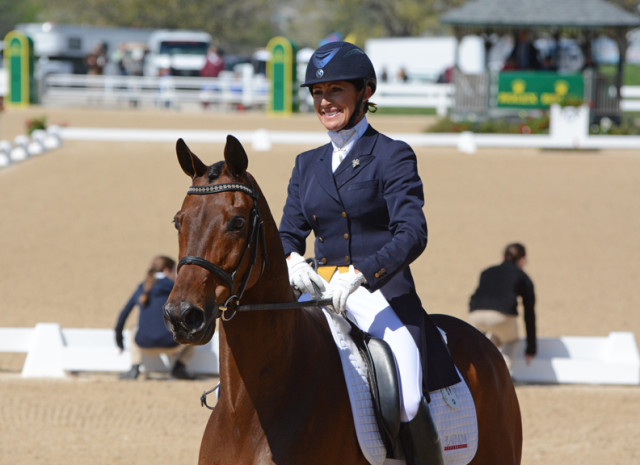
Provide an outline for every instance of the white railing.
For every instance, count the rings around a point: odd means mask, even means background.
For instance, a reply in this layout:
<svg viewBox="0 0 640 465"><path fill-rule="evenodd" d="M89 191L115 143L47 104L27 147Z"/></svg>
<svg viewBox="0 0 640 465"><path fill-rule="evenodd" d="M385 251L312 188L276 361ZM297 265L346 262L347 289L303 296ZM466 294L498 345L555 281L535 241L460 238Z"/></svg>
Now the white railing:
<svg viewBox="0 0 640 465"><path fill-rule="evenodd" d="M529 364L524 361L524 339L520 339L507 351L513 362L511 369L512 378L520 382L571 384L589 384L640 385L640 358L634 334L629 332L612 332L606 337L581 337L539 338L537 356ZM124 333L125 350L121 353L115 344L114 330L110 329L75 329L61 328L57 323L40 323L32 328L0 328L0 353L27 353L21 375L26 378L60 378L76 372L124 372L131 367L131 355L128 348L129 330ZM189 372L214 376L219 374L218 337L217 331L210 343L197 347L188 367ZM144 356L143 365L148 372L168 372L171 367L167 358Z"/></svg>
<svg viewBox="0 0 640 465"><path fill-rule="evenodd" d="M623 86L621 89L621 100L620 105L623 112L640 112L640 86Z"/></svg>
<svg viewBox="0 0 640 465"><path fill-rule="evenodd" d="M435 108L438 115L442 116L446 115L447 111L452 107L455 88L452 84L428 83L379 83L374 97L372 100L382 108Z"/></svg>
<svg viewBox="0 0 640 465"><path fill-rule="evenodd" d="M210 106L218 106L231 109L242 108L263 107L267 104L269 85L268 81L261 75L239 76L233 73L223 73L219 78L180 77L102 76L65 74L54 74L47 76L41 84L40 91L42 105L54 105L151 106L173 108L191 105ZM453 105L455 90L453 84L427 83L386 83L380 82L373 100L382 108L434 108L438 115L444 116ZM640 86L623 86L621 90L622 99L621 106L623 111L631 112L640 111ZM311 104L307 93L304 89L299 92L302 106L308 109Z"/></svg>
<svg viewBox="0 0 640 465"><path fill-rule="evenodd" d="M136 107L151 106L171 108L178 108L185 105L216 106L235 108L240 106L247 108L266 105L267 97L267 83L263 76L259 75L244 77L229 73L216 78L184 77L169 76L161 77L127 76L109 75L104 76L69 74L53 74L46 76L40 87L41 104L46 105L76 105L127 106Z"/></svg>

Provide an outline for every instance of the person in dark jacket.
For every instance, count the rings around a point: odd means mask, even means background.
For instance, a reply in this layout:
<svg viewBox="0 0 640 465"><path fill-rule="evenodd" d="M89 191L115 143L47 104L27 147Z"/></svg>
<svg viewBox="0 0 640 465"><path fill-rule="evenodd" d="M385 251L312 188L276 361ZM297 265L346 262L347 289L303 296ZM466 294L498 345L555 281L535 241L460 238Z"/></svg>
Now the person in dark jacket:
<svg viewBox="0 0 640 465"><path fill-rule="evenodd" d="M126 320L134 307L139 306L138 328L132 329L131 334L135 334L130 345L132 364L131 369L119 377L122 379L136 379L139 375L143 355L159 355L163 353L176 359L171 371L171 376L178 379L194 379L185 369L194 351L194 346L180 345L174 340L171 332L165 327L162 308L172 290L176 273L176 264L174 260L165 256L155 256L151 263L144 281L136 289L120 313L115 328L115 337L117 346L122 350L124 349L123 338L123 331Z"/></svg>
<svg viewBox="0 0 640 465"><path fill-rule="evenodd" d="M524 271L526 260L526 249L521 243L511 243L505 248L503 263L487 268L481 273L478 287L470 298L470 320L473 325L488 336L500 349L518 340L518 328L517 324L518 310L518 299L520 299L524 310L524 317L526 332L526 342L525 357L528 364L537 352L536 339L535 294L533 282Z"/></svg>
<svg viewBox="0 0 640 465"><path fill-rule="evenodd" d="M303 87L308 87L313 99L316 115L328 133L331 142L297 156L291 177L279 230L287 262L291 285L315 297L332 298L334 312L347 315L361 329L387 342L396 357L400 382L401 423L400 435L408 465L427 463L442 464L442 450L431 419L427 400L426 355L440 336L420 303L409 266L425 249L427 242L427 226L423 210L424 201L423 184L418 174L416 154L407 143L386 137L370 126L365 115L376 106L369 101L375 91L377 82L373 65L364 51L349 42L331 42L314 51L307 67ZM315 258L320 265L317 272L304 260L307 238L313 230L315 237ZM451 378L459 379L451 363Z"/></svg>

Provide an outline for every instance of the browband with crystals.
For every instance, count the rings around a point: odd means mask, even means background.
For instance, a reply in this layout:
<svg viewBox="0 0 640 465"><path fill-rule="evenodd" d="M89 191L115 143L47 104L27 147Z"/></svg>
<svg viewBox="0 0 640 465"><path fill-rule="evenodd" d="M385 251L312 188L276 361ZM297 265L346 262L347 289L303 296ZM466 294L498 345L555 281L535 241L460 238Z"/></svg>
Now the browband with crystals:
<svg viewBox="0 0 640 465"><path fill-rule="evenodd" d="M190 186L187 191L187 194L202 195L212 194L217 193L228 191L242 191L248 194L257 199L257 193L247 186L242 184L231 184L218 184L202 186Z"/></svg>

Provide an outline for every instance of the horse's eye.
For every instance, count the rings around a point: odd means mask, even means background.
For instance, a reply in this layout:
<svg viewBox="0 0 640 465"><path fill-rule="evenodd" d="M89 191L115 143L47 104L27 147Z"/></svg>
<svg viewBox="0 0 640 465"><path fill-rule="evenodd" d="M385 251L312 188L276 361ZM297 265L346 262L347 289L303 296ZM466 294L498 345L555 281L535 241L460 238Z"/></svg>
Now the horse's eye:
<svg viewBox="0 0 640 465"><path fill-rule="evenodd" d="M176 230L180 231L180 223L177 217L174 217L172 221Z"/></svg>
<svg viewBox="0 0 640 465"><path fill-rule="evenodd" d="M244 217L240 216L236 216L229 221L228 226L228 230L231 231L238 231L243 229L246 223L246 221Z"/></svg>

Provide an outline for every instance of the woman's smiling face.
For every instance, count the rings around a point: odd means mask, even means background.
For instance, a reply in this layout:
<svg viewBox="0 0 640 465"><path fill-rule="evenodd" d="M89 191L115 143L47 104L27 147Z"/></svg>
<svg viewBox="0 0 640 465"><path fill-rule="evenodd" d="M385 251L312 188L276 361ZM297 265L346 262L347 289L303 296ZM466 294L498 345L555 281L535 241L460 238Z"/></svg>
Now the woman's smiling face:
<svg viewBox="0 0 640 465"><path fill-rule="evenodd" d="M311 89L316 114L326 129L330 131L338 131L344 128L350 120L356 110L356 106L359 96L355 86L351 83L347 81L332 81L330 82L314 84ZM364 113L361 114L353 124L357 123ZM370 88L367 86L367 93L370 93ZM369 98L366 94L365 101Z"/></svg>

